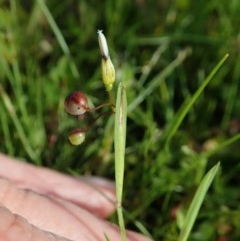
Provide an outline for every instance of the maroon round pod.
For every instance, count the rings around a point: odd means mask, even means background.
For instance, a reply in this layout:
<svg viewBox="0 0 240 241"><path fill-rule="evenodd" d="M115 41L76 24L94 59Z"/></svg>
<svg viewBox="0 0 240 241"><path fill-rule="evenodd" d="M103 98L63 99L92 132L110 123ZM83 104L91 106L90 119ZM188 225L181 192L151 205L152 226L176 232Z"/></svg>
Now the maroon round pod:
<svg viewBox="0 0 240 241"><path fill-rule="evenodd" d="M69 114L74 115L81 115L85 113L88 109L88 101L84 93L83 93L79 91L74 91L66 97L64 105L65 105L65 109Z"/></svg>

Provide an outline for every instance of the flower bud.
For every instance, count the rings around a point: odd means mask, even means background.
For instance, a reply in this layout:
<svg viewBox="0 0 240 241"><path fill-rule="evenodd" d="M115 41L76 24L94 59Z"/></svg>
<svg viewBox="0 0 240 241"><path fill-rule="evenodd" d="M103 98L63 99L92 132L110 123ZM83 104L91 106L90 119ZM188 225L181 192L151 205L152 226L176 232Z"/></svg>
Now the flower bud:
<svg viewBox="0 0 240 241"><path fill-rule="evenodd" d="M70 95L66 97L65 102L65 109L69 114L74 115L81 115L85 113L88 109L88 102L86 96L81 92L73 91Z"/></svg>
<svg viewBox="0 0 240 241"><path fill-rule="evenodd" d="M102 58L101 66L102 68L102 76L104 84L108 92L109 91L112 89L112 88L115 81L115 69L109 55L108 47L106 39L104 35L100 29L98 32L98 38L100 50Z"/></svg>
<svg viewBox="0 0 240 241"><path fill-rule="evenodd" d="M74 145L79 145L83 143L85 139L85 132L80 129L75 129L77 130L72 131L69 135L68 137L71 144Z"/></svg>
<svg viewBox="0 0 240 241"><path fill-rule="evenodd" d="M107 42L105 37L103 33L102 34L102 30L98 30L98 40L101 54L102 58L107 59L109 58L109 54Z"/></svg>
<svg viewBox="0 0 240 241"><path fill-rule="evenodd" d="M113 84L115 81L115 70L110 58L106 59L108 60L102 59L102 64L101 62L102 68L102 76L104 84L108 92L109 91L112 89L113 85Z"/></svg>

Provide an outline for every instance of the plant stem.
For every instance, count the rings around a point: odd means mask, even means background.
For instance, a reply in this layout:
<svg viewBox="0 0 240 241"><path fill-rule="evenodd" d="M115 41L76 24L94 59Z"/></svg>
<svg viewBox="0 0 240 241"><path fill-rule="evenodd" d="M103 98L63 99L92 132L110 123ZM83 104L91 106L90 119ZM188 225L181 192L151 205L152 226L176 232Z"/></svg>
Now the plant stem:
<svg viewBox="0 0 240 241"><path fill-rule="evenodd" d="M110 103L112 107L112 110L115 114L116 109L115 104L115 100L114 95L112 90L108 91L106 92L108 92L109 100Z"/></svg>

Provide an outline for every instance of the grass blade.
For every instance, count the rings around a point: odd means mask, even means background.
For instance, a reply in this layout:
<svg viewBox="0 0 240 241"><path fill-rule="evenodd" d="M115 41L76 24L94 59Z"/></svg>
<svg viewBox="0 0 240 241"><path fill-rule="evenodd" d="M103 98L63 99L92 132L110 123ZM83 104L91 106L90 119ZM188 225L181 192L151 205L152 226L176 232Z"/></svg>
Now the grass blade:
<svg viewBox="0 0 240 241"><path fill-rule="evenodd" d="M216 153L221 151L228 146L240 140L240 133L237 134L226 140L220 143L219 144L218 146L212 149L211 149L203 154L203 157L207 159L208 158Z"/></svg>
<svg viewBox="0 0 240 241"><path fill-rule="evenodd" d="M27 136L15 111L14 105L12 103L9 97L2 87L2 85L0 85L0 95L2 99L6 109L8 112L14 124L20 139L26 152L32 160L34 162L38 165L40 164L38 158L38 157L32 147Z"/></svg>
<svg viewBox="0 0 240 241"><path fill-rule="evenodd" d="M166 136L165 148L168 149L169 147L170 142L172 138L178 129L183 120L190 109L199 97L205 88L209 83L223 64L226 60L228 58L229 54L226 54L219 62L207 77L200 86L191 98L186 100L181 107L178 112L175 116L173 120L167 128L164 134L165 138Z"/></svg>
<svg viewBox="0 0 240 241"><path fill-rule="evenodd" d="M144 88L143 89L135 99L129 104L128 108L128 112L130 112L132 111L141 103L158 87L159 87L159 84L169 75L182 63L191 52L189 48L187 48L179 52L178 56L162 71L154 77L150 83Z"/></svg>
<svg viewBox="0 0 240 241"><path fill-rule="evenodd" d="M179 236L178 241L186 241L188 238L190 233L198 214L200 208L202 204L207 191L211 184L219 168L220 164L221 163L218 163L207 173L200 184L192 201L185 218L182 229Z"/></svg>
<svg viewBox="0 0 240 241"><path fill-rule="evenodd" d="M77 67L71 56L70 50L60 30L47 6L43 0L37 0L39 6L44 14L56 37L64 53L68 58L70 66L72 72L74 77L77 79L80 77Z"/></svg>

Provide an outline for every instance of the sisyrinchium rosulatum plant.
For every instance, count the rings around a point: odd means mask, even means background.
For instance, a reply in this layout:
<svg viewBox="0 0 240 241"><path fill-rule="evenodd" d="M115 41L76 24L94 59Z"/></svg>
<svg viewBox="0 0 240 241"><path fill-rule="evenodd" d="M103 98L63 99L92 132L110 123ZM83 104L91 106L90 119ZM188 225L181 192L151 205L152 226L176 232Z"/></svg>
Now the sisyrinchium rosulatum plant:
<svg viewBox="0 0 240 241"><path fill-rule="evenodd" d="M101 56L101 61L102 79L107 93L109 97L109 101L98 106L93 108L89 108L88 100L84 92L80 91L74 91L67 96L64 103L65 109L68 113L72 115L77 117L79 121L82 121L87 113L91 113L97 111L103 107L108 106L111 108L108 111L98 114L90 124L83 128L77 128L73 130L69 133L69 141L74 145L78 145L82 144L85 140L86 133L90 130L94 123L101 117L106 114L110 113L115 114L114 139L115 167L116 196L116 206L119 226L120 226L122 240L125 241L126 239L126 235L124 222L122 208L122 194L123 190L124 168L125 147L126 131L126 126L127 104L125 89L122 83L120 82L117 93L117 97L116 101L114 100L113 85L115 81L115 69L112 62L110 58L107 42L105 36L100 29L98 32L98 38ZM109 240L107 234L105 234L105 238Z"/></svg>
<svg viewBox="0 0 240 241"><path fill-rule="evenodd" d="M240 77L239 26L235 23L239 22L240 1L219 1L215 0L203 1L104 1L46 1L42 0L32 1L0 1L0 141L1 151L15 157L20 157L33 163L76 175L88 174L114 178L113 127L118 107L114 96L117 84L113 83L112 101L108 101L108 91L100 91L105 88L99 80L100 61L106 62L106 56L99 58L96 33L97 26L107 26L108 45L116 47L115 52L109 51L116 69L116 80L120 80L125 84L128 100L128 118L124 181L124 221L128 228L151 234L154 240L176 240L181 229L180 240L185 240L197 211L191 208L188 216L185 212L195 191L207 170L220 160L221 167L203 203L188 240L240 240L239 187L238 183L240 170L239 159L240 122L239 81ZM65 97L73 90L83 92L87 99L87 111L81 116L69 116L62 111ZM85 132L75 135L75 141L83 144L77 147L69 145L66 135L68 129L78 128ZM226 53L230 53L229 58L212 77L210 83L208 75L213 69L217 61ZM110 102L114 104L100 109L90 111L93 107ZM202 199L199 195L194 206L198 207ZM106 111L110 111L110 115L100 117ZM115 221L114 214L110 220Z"/></svg>

